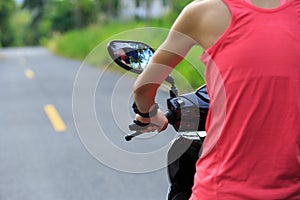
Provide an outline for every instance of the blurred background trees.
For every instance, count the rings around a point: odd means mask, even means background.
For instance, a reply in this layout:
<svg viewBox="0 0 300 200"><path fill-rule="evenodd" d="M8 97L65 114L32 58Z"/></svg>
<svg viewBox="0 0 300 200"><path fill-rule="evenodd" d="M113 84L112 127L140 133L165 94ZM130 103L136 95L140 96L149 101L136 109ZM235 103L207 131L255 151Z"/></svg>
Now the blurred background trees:
<svg viewBox="0 0 300 200"><path fill-rule="evenodd" d="M4 0L0 0L0 44L2 47L11 46L36 45L40 45L43 40L50 38L55 34L61 34L73 30L83 29L92 25L99 26L116 21L125 20L129 21L135 20L148 22L153 19L162 21L167 20L173 20L179 14L183 7L192 0ZM165 9L164 13L156 14L162 11L158 9Z"/></svg>
<svg viewBox="0 0 300 200"><path fill-rule="evenodd" d="M110 37L128 30L146 27L151 27L170 28L172 24L181 11L191 0L0 0L0 47L21 46L36 46L40 45L45 46L54 53L62 56L82 60L100 43ZM204 82L199 76L194 75L200 72L192 67L188 67L191 61L202 69L201 64L198 58L202 50L195 48L187 55L189 62L182 61L177 68L180 73L186 78L195 89ZM106 61L96 57L91 65L102 66ZM160 44L165 35L161 35L158 37L154 37L152 42L156 45Z"/></svg>
<svg viewBox="0 0 300 200"><path fill-rule="evenodd" d="M4 1L0 1L0 43L1 41L0 46L8 46L12 44L14 44L14 32L12 29L12 17L15 11L16 7L14 0L6 0Z"/></svg>

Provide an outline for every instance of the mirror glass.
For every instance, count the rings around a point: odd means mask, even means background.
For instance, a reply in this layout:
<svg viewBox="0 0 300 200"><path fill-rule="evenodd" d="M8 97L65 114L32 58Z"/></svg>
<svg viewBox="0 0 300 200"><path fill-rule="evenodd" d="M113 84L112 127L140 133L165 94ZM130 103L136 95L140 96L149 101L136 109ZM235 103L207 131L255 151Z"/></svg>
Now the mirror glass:
<svg viewBox="0 0 300 200"><path fill-rule="evenodd" d="M140 42L128 41L113 41L109 43L108 48L109 53L112 58L118 65L127 70L132 70L133 72L140 73L146 68L150 60L154 53L154 51L152 48L145 44Z"/></svg>

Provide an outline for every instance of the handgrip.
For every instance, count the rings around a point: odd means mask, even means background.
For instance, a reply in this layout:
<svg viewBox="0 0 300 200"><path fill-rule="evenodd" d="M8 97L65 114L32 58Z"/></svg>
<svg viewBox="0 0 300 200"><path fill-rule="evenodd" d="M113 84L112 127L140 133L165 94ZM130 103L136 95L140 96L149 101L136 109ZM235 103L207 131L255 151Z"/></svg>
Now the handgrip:
<svg viewBox="0 0 300 200"><path fill-rule="evenodd" d="M143 130L147 129L148 126L156 126L155 124L151 123L143 123L137 120L132 120L134 121L130 124L129 125L129 130L132 131L136 131L135 133L125 136L125 140L128 141L129 141L133 138L139 135L143 134ZM172 124L174 120L174 116L172 112L169 110L167 110L164 114L168 120L168 122Z"/></svg>
<svg viewBox="0 0 300 200"><path fill-rule="evenodd" d="M132 120L134 121L130 124L129 125L129 130L132 131L141 131L145 129L146 129L147 126L151 124L152 123L143 123L137 120Z"/></svg>
<svg viewBox="0 0 300 200"><path fill-rule="evenodd" d="M139 135L143 134L143 130L147 129L148 126L155 126L154 124L150 123L143 123L139 121L135 120L130 124L129 125L129 130L132 131L136 131L135 133L125 136L125 140L128 141L129 141L133 138Z"/></svg>

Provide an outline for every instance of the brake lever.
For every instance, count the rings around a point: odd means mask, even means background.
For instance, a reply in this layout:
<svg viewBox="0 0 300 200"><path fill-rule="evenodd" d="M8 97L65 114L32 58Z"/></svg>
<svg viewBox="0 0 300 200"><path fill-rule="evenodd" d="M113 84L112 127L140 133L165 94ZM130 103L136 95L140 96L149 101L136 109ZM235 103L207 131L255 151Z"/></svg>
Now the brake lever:
<svg viewBox="0 0 300 200"><path fill-rule="evenodd" d="M135 131L134 133L129 135L125 136L125 140L128 141L132 140L132 138L133 138L140 135L144 133L143 130L147 129L148 125L149 126L155 125L151 123L143 123L136 120L132 120L134 121L130 124L129 125L129 130L131 131Z"/></svg>
<svg viewBox="0 0 300 200"><path fill-rule="evenodd" d="M133 140L131 139L137 136L142 134L144 132L138 131L135 132L135 133L125 136L125 140L128 141Z"/></svg>

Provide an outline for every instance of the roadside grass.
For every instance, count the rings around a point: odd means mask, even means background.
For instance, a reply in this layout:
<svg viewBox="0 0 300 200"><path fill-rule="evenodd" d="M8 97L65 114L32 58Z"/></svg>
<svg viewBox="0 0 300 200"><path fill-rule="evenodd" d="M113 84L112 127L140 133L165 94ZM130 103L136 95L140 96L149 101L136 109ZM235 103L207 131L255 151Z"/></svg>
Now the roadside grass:
<svg viewBox="0 0 300 200"><path fill-rule="evenodd" d="M59 34L54 34L52 38L46 42L44 42L49 49L56 54L66 57L85 61L94 66L101 67L106 67L109 69L120 72L122 71L112 63L106 49L106 46L110 40L116 39L129 40L136 40L144 42L156 49L163 41L167 37L168 28L163 29L160 27L168 27L168 24L163 23L160 21L154 21L150 23L146 23L141 21L126 22L128 23L112 22L96 26L96 25L80 30L71 31L61 35ZM201 47L194 47L187 55L183 61L177 66L172 74L176 81L178 87L181 93L185 92L189 92L203 84L204 84L203 76L204 68L203 64L200 62L199 57L202 52ZM145 34L145 30L147 27L152 34ZM157 29L162 30L153 32L152 29Z"/></svg>

